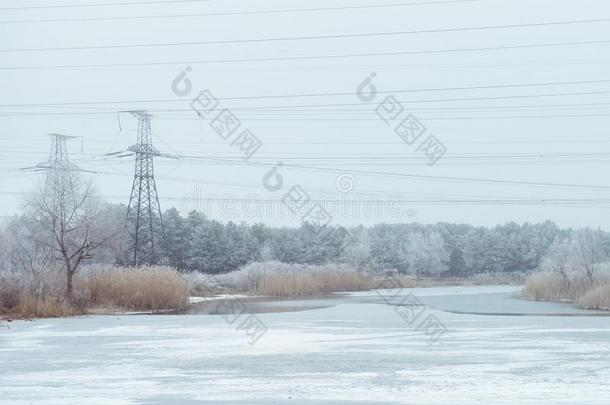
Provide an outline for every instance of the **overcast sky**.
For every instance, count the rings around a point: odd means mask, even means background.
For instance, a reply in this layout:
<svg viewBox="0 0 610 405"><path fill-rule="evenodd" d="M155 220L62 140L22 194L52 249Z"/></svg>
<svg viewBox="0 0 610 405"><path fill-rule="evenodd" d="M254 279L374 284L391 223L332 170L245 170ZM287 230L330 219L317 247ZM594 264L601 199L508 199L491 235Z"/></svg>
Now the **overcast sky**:
<svg viewBox="0 0 610 405"><path fill-rule="evenodd" d="M133 177L133 156L117 157L108 153L123 151L136 141L137 120L118 111L147 109L153 111L153 141L160 151L180 158L156 158L155 165L162 208L199 209L216 219L296 225L300 219L267 200L281 198L292 186L299 185L315 200L324 198L335 223L351 225L384 222L452 222L494 225L499 223L553 220L563 226L592 226L610 229L608 164L610 156L610 64L610 4L602 0L565 0L387 1L257 1L231 0L146 2L142 4L98 6L115 0L0 1L0 216L16 214L22 193L31 192L44 174L18 170L48 159L50 132L82 137L69 142L70 159L82 169L91 171L103 197L127 204ZM189 108L191 99L206 88L219 99L220 108L230 109L263 145L246 163L237 147L219 136ZM427 128L425 134L410 146L393 131L399 120L387 124L374 112L377 105L391 94ZM417 146L432 134L448 148L446 154L432 167ZM281 160L284 185L277 193L267 191L261 181L272 165ZM378 95L371 103L362 102L355 93L357 86L373 72ZM183 97L172 92L172 81L188 66L192 91ZM407 200L400 203L372 206L370 200ZM259 207L241 200L264 199Z"/></svg>

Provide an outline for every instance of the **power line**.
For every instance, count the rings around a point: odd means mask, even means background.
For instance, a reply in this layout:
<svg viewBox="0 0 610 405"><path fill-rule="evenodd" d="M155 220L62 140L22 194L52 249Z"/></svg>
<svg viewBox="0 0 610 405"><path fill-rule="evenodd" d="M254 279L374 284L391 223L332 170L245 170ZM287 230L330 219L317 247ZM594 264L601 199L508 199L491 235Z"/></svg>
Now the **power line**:
<svg viewBox="0 0 610 405"><path fill-rule="evenodd" d="M356 200L351 195L360 196L359 199L365 198L370 199L372 194L385 194L395 199L403 199L402 195L407 194L411 196L440 197L445 197L465 199L482 199L480 195L467 194L425 193L409 191L408 193L399 193L395 190L363 190L359 189L350 195L350 200ZM212 181L208 179L160 176L165 180L202 184L209 184L227 186L234 186L242 188L254 188L260 190L260 183L233 182L225 180L221 181ZM329 189L307 185L306 190L314 190L321 195L330 196L337 192ZM120 172L98 171L97 174L106 175L131 177L131 174L126 172ZM492 195L486 193L484 197L487 199L506 200L514 199L515 197ZM31 173L19 173L22 175L38 174L31 171ZM126 198L126 196L114 196L117 198ZM546 201L558 198L545 198ZM163 198L168 200L168 197Z"/></svg>
<svg viewBox="0 0 610 405"><path fill-rule="evenodd" d="M330 199L323 199L319 201L323 202L326 201L332 203L343 203L343 201L356 203L371 204L397 204L406 203L411 204L442 205L446 204L457 205L531 205L568 206L584 205L592 207L596 204L607 204L609 200L600 198L578 199L553 198L525 199L506 197L491 197L482 198L468 199L464 198L454 199L417 199L391 198L379 200L372 200L369 198L352 198L337 201ZM230 201L237 202L242 201L244 202L275 203L282 200L260 199L261 198L251 199L230 197L226 198L222 198L210 197L201 200L224 202ZM188 200L192 200L193 197L183 197L179 198L162 198L160 199ZM125 176L129 174L123 173L107 173L99 172L102 174L118 174ZM102 196L108 198L124 198L124 196ZM2 193L22 194L17 192L0 192ZM597 208L608 208L604 205Z"/></svg>
<svg viewBox="0 0 610 405"><path fill-rule="evenodd" d="M591 45L601 45L610 43L610 40L593 40L589 41L565 42L536 44L526 44L520 45L470 48L444 49L413 51L383 52L351 54L343 54L282 57L256 58L246 58L201 60L197 60L174 62L150 62L93 64L51 65L17 66L10 66L0 67L0 70L52 69L85 69L98 68L121 67L164 66L224 63L261 62L282 61L315 60L370 57L391 56L397 56L421 54L451 53L464 52L479 52L501 50L506 50L540 48L572 46Z"/></svg>
<svg viewBox="0 0 610 405"><path fill-rule="evenodd" d="M458 116L446 116L442 117L432 116L419 116L420 119L428 121L462 120L509 119L533 119L592 118L596 117L605 118L610 118L610 112L608 113L559 114L533 115L504 115ZM378 122L380 118L340 118L297 117L289 118L264 117L262 118L240 116L241 119L250 121L281 122L299 121L306 122ZM10 112L0 113L0 117L22 117L45 116L93 116L98 117L108 115L113 115L116 113L109 111L97 111L93 112ZM165 117L159 116L158 119L178 121L199 121L202 119L195 117ZM162 109L148 110L158 115L165 112L193 112L189 109L170 109L166 110ZM452 100L438 100L441 101L459 101L452 98Z"/></svg>
<svg viewBox="0 0 610 405"><path fill-rule="evenodd" d="M424 5L448 4L453 3L465 3L478 2L481 0L438 0L436 1L401 3L362 5L330 7L306 8L275 10L255 10L205 13L170 14L160 15L132 16L100 17L61 18L51 19L10 20L0 22L6 24L29 23L69 22L109 21L126 20L140 20L155 19L178 18L188 18L201 17L222 16L245 15L278 14L304 12L320 12L342 10L355 10L366 9L389 8Z"/></svg>
<svg viewBox="0 0 610 405"><path fill-rule="evenodd" d="M99 3L77 4L54 5L40 6L31 6L9 7L2 7L0 10L19 10L42 9L71 8L99 7L114 6L148 5L155 4L174 4L179 3L202 2L209 2L212 0L148 0L150 1L130 2Z"/></svg>
<svg viewBox="0 0 610 405"><path fill-rule="evenodd" d="M596 103L573 103L551 104L537 104L515 105L491 106L470 106L448 107L443 106L431 107L411 107L408 111L435 112L440 112L449 111L453 112L472 111L505 110L558 109L586 107L593 107L592 109L606 108L610 106L610 102L598 102ZM291 109L288 107L283 108L279 107L266 108L263 112L268 113L295 113L304 114L315 113L319 115L341 113L358 113L359 117L363 113L373 113L368 106L363 106L366 108L336 109L326 108L322 109L304 108L299 108ZM193 110L167 110L167 112L184 112ZM90 107L70 107L73 108L92 108ZM60 108L60 106L50 106L48 107ZM27 105L28 108L34 105ZM114 112L114 109L107 110Z"/></svg>
<svg viewBox="0 0 610 405"><path fill-rule="evenodd" d="M437 102L451 102L474 101L490 100L513 99L547 97L593 95L610 94L610 91L591 91L589 92L575 92L553 93L526 95L494 96L479 97L459 98L431 99L413 100L396 100L403 104ZM234 107L230 110L241 111L252 111L265 110L271 108L295 108L326 107L361 106L362 102L357 102L353 103L340 103L318 104L283 106L270 106L248 107Z"/></svg>
<svg viewBox="0 0 610 405"><path fill-rule="evenodd" d="M438 176L411 175L399 173L378 172L368 171L360 171L348 169L342 169L338 170L315 167L291 165L285 165L283 167L301 169L311 171L319 171L347 173L357 173L367 175L374 175L395 176L415 178L431 179L445 181L470 181L491 183L512 184L536 186L553 186L551 187L610 189L608 186L591 185L556 183L531 182L491 179L467 178L458 177ZM436 202L447 204L458 204L465 200L407 200L412 203L419 201L428 204ZM502 201L488 199L484 201L486 205L494 205L502 203ZM604 202L607 200L599 199L582 199L577 201L590 202ZM263 166L269 166L274 164L256 163L249 163L246 165ZM565 204L571 199L555 199L559 203ZM546 204L551 203L551 199L539 199ZM223 161L223 162L243 164L243 162L237 161ZM180 156L183 158L202 158L200 157ZM219 200L227 201L232 199L224 198ZM115 174L126 175L125 173L113 173ZM367 202L371 200L359 200ZM570 202L575 203L573 198ZM103 173L106 174L114 174L112 173ZM482 202L483 200L475 200Z"/></svg>
<svg viewBox="0 0 610 405"><path fill-rule="evenodd" d="M596 117L605 118L610 118L610 113L601 113L595 114L566 114L544 115L518 115L496 116L465 116L443 117L419 117L427 121L475 120L482 120L491 119L495 120L504 119L553 119L576 118L592 118ZM298 121L309 122L378 122L379 118L362 119L356 118L341 118L337 119L329 118L297 118L293 119L287 118L248 118L249 121L282 122ZM0 113L0 117L18 117L22 116L26 117L39 116L89 116L93 115L97 116L114 114L115 113L103 111L105 112L76 113L62 112L64 113L56 112L43 113L35 112L18 112ZM197 118L164 118L168 120L183 121L197 121L201 119ZM165 110L148 110L157 114ZM192 111L190 110L178 110L181 111Z"/></svg>
<svg viewBox="0 0 610 405"><path fill-rule="evenodd" d="M377 91L380 94L450 91L475 90L507 88L539 87L569 85L610 83L610 79L594 79L592 80L564 81L529 83L519 83L469 86L455 87L440 87L399 90L391 90ZM32 107L65 106L99 105L108 104L158 103L179 102L184 102L184 99L141 99L137 100L117 100L65 102L42 103L0 104L0 107ZM236 100L267 99L290 98L329 97L344 96L352 96L356 94L355 90L347 92L338 92L287 94L255 95L220 97L216 97L220 101Z"/></svg>
<svg viewBox="0 0 610 405"><path fill-rule="evenodd" d="M284 167L308 170L313 171L340 172L338 173L352 172L357 174L372 175L394 176L423 179L448 180L453 180L511 184L576 188L610 189L610 186L555 183L533 182L492 179L485 179L466 177L433 176L423 175L416 175L388 172L381 172L346 169L335 169L287 164L283 164ZM446 156L447 160L457 159L496 158L501 158L546 157L571 157L596 156L601 157L610 155L607 153L559 153L555 154L503 155L480 155ZM247 163L237 160L233 160L224 158L209 156L177 155L178 158L190 160L204 160L223 164L238 165L273 166L273 163L258 162L256 163ZM332 156L334 157L319 157L318 160L323 158L335 160L341 159L341 157ZM402 160L417 159L420 157L410 156L404 156ZM277 157L267 156L266 159L273 160Z"/></svg>
<svg viewBox="0 0 610 405"><path fill-rule="evenodd" d="M412 160L427 160L425 156L416 153L408 154L396 152L361 152L355 153L351 152L336 154L338 153L301 152L284 152L280 154L271 154L257 155L261 158L275 161L288 158L323 160L382 160L389 159ZM449 156L445 156L443 160L462 159L479 159L512 158L516 159L529 158L549 158L584 157L610 157L610 152L605 152L596 151L592 152L573 152L537 153L533 152L523 153L481 153L477 154L469 153L454 153ZM27 154L39 154L48 155L48 153L42 150L38 151L19 149L1 149L0 154L10 154L11 156ZM92 158L114 158L113 154L99 152L97 153L76 153L75 155L82 157L82 159L88 161ZM221 151L219 152L207 152L210 154L200 158L235 158L240 156L237 154L231 155ZM384 143L392 145L400 145L403 143ZM129 151L125 151L125 153L134 153ZM377 142L368 144L377 144Z"/></svg>
<svg viewBox="0 0 610 405"><path fill-rule="evenodd" d="M556 109L580 107L586 107L601 108L610 106L610 102L597 102L593 103L573 103L551 104L527 104L523 105L481 106L433 107L418 107L410 108L410 111L446 111L485 110L504 110L537 109ZM370 112L370 108L333 109L297 109L280 108L276 109L268 109L264 112L285 113L283 112L302 113L352 113L357 113Z"/></svg>
<svg viewBox="0 0 610 405"><path fill-rule="evenodd" d="M560 204L577 204L581 205L600 204L606 204L610 203L610 199L599 198L593 199L564 199L560 198L538 199L439 199L349 199L313 199L309 202L334 205L364 204L369 205L390 205L401 204L418 205L423 204L428 205L432 204L439 205L444 205L448 204L457 205L547 205L552 206ZM229 197L198 197L197 202L234 202L283 205L284 203L281 199L273 198L251 198ZM193 201L194 197L190 196L180 197L161 197L160 195L159 199L169 201ZM26 195L34 193L28 192L0 190L0 194ZM100 197L111 199L124 199L128 196L120 195L102 195ZM597 208L610 208L604 205Z"/></svg>
<svg viewBox="0 0 610 405"><path fill-rule="evenodd" d="M579 189L597 189L610 190L610 186L604 185L588 185L569 183L539 182L512 180L492 179L468 177L446 176L420 175L403 173L361 170L343 168L339 169L320 167L289 164L283 164L282 168L291 168L299 170L339 173L343 174L346 173L358 174L368 176L396 177L423 180L470 182L495 184L518 185L545 187L576 188ZM275 167L276 163L250 162L245 162L238 160L228 160L189 155L178 155L179 158L192 159L205 159L211 161L223 162L232 165L241 165L254 166Z"/></svg>
<svg viewBox="0 0 610 405"><path fill-rule="evenodd" d="M375 205L380 204L386 205L391 204L443 204L492 205L528 205L532 204L536 205L569 204L589 204L610 203L610 199L512 199L508 200L488 199L397 199L375 199L371 200L361 199L347 199L343 200L329 199L310 199L311 203L350 205L354 203ZM281 199L268 198L212 197L203 197L197 199L197 201L206 202L243 202L254 203L285 204ZM192 197L166 197L165 199L180 201L187 201L192 200Z"/></svg>
<svg viewBox="0 0 610 405"><path fill-rule="evenodd" d="M444 28L420 30L367 33L341 34L335 34L312 36L278 37L226 40L180 42L133 44L98 45L84 46L62 47L36 48L6 49L0 49L0 52L6 53L13 52L36 52L55 51L78 50L114 49L161 47L225 44L254 43L289 41L314 40L328 39L351 38L376 37L432 33L475 31L518 28L568 25L609 22L610 18L594 19L518 24L487 26Z"/></svg>
<svg viewBox="0 0 610 405"><path fill-rule="evenodd" d="M174 62L144 62L122 63L96 64L48 65L0 66L0 70L27 70L50 69L98 70L112 72L116 70L111 68L128 68L158 66L178 66L203 64L226 63L253 62L316 60L390 56L394 56L448 52L467 52L520 49L589 45L604 45L610 43L610 40L601 40L597 41L591 41L525 45L476 48L452 49L445 49L424 51L387 52L358 54L306 56L242 59L197 60ZM586 60L578 61L567 59L554 62L523 61L516 63L507 62L494 64L484 63L454 64L438 64L432 65L402 64L398 66L391 66L390 68L404 69L421 67L432 68L463 67L472 67L477 68L481 67L500 66L539 65L543 66L548 65L554 66L558 63L584 64L589 63L606 64L610 62L602 60ZM328 65L320 69L330 68ZM275 66L273 69L282 69ZM309 67L308 69L319 69Z"/></svg>
<svg viewBox="0 0 610 405"><path fill-rule="evenodd" d="M372 199L368 197L348 197L341 199L322 198L314 201L333 204L375 204L379 205L392 204L411 204L442 205L446 204L461 205L538 205L561 206L566 207L583 204L590 207L594 204L602 204L609 201L605 199L581 199L547 198L534 199L492 196L486 195L486 198L478 198L477 196L467 195L424 193L408 192L412 195L452 197L451 199L432 198L422 199L406 199L393 192L374 190L376 191L365 191L354 193L358 196L379 193L389 193L395 196L383 199ZM216 197L203 197L186 196L182 197L158 197L162 200L179 201L192 201L195 197L198 201L213 202L240 202L262 204L272 204L281 203L281 199L263 198ZM127 196L111 195L99 195L104 198L124 200ZM0 194L33 194L27 192L7 191L0 191ZM100 174L128 176L130 174L101 172ZM226 186L226 182L219 183L202 181L206 184L222 184ZM253 184L248 187L260 188L259 184ZM193 181L188 179L176 179L184 181ZM323 193L328 191L324 189L319 190ZM606 208L604 205L597 208Z"/></svg>
<svg viewBox="0 0 610 405"><path fill-rule="evenodd" d="M490 158L476 159L478 158L444 159L443 167L455 166L482 166L487 168L494 167L511 167L515 166L544 167L576 165L607 165L610 161L608 157L600 156L582 157L575 156L571 157L556 157ZM360 167L368 169L382 167L402 168L407 167L420 167L425 163L423 160L390 158L382 159L370 159L366 158L350 159L345 159L286 157L284 156L281 161L293 164L313 164L323 167ZM125 160L113 161L109 159L72 159L83 166L96 167L90 171L102 175L98 167L104 167L130 164ZM203 161L192 160L185 162L180 160L179 164L192 164L198 167L205 166L224 166L228 164L214 161ZM14 159L17 165L24 160ZM227 159L236 159L239 157L233 156ZM166 178L165 174L158 177Z"/></svg>
<svg viewBox="0 0 610 405"><path fill-rule="evenodd" d="M430 121L474 120L482 120L491 119L495 120L504 119L545 119L558 118L590 118L597 117L610 118L610 112L607 113L573 114L522 115L486 116L451 116L447 117L427 116L419 117L423 120ZM298 118L275 118L270 117L266 118L246 118L250 121L281 122L299 121L304 122L379 122L380 118L310 118L304 117ZM195 121L197 118L193 118Z"/></svg>
<svg viewBox="0 0 610 405"><path fill-rule="evenodd" d="M419 117L427 121L475 120L484 120L491 119L495 120L504 119L553 119L576 118L610 118L610 113L593 113L589 114L566 114L544 115L517 115L495 116L461 116L439 117ZM362 119L360 118L340 118L336 119L330 118L270 118L248 118L248 121L281 122L301 121L308 122L378 122L379 118ZM43 113L37 112L11 112L7 113L0 113L0 117L11 117L54 116L89 116L94 115L96 116L114 114L109 112L72 113L66 112L62 113L56 112ZM199 118L165 118L166 120L183 121L199 121ZM157 114L164 110L148 110ZM182 111L192 111L190 110L179 110Z"/></svg>
<svg viewBox="0 0 610 405"><path fill-rule="evenodd" d="M529 139L525 140L511 139L496 139L492 140L488 139L480 140L469 139L465 140L454 140L450 139L445 143L452 144L525 144L550 143L610 143L610 139L606 138L602 139L552 139ZM349 145L375 145L379 146L386 145L404 145L404 143L399 141L395 142L363 141L267 141L266 140L265 145L340 145L344 146ZM172 144L202 145L202 140L192 141L179 141L172 141ZM206 140L203 145L226 145L226 141L210 141ZM108 143L107 139L87 139L87 143ZM42 152L20 151L19 153L44 153ZM0 139L0 141L13 141L8 139ZM12 153L12 152L4 150L2 152Z"/></svg>

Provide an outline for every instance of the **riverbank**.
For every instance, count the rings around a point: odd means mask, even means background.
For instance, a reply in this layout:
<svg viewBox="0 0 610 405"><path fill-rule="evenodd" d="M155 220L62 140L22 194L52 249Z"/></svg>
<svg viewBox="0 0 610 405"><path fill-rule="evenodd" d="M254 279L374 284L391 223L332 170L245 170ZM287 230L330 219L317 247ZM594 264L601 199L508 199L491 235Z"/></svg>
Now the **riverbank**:
<svg viewBox="0 0 610 405"><path fill-rule="evenodd" d="M610 311L610 276L605 274L599 276L592 280L587 279L583 276L573 275L564 278L560 274L544 272L539 272L531 275L526 281L525 286L521 294L523 298L534 300L546 301L567 302L579 308L600 310L605 311Z"/></svg>
<svg viewBox="0 0 610 405"><path fill-rule="evenodd" d="M62 271L49 270L32 279L9 280L0 292L0 318L20 319L90 315L137 313L161 313L185 311L190 304L189 297L194 296L208 299L225 295L261 296L266 297L314 297L338 292L365 291L385 289L448 286L505 285L521 285L525 278L520 274L480 275L476 277L418 277L392 272L363 272L346 265L304 265L275 262L253 263L233 272L215 275L196 272L182 273L168 267L125 268L106 266L90 267L85 269L75 277L72 301L66 298Z"/></svg>

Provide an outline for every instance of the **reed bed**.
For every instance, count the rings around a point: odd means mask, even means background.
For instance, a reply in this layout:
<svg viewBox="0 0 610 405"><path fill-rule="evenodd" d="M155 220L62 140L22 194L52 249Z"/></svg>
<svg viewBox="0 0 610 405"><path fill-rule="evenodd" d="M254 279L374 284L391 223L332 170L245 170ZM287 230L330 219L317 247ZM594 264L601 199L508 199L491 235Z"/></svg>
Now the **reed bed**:
<svg viewBox="0 0 610 405"><path fill-rule="evenodd" d="M72 299L66 299L64 274L60 269L45 269L26 277L0 277L0 313L12 318L60 317L82 314L92 311L96 313L110 313L116 311L150 311L183 310L189 306L190 289L183 275L172 268L159 266L154 267L126 268L106 266L85 268L74 278L74 287Z"/></svg>
<svg viewBox="0 0 610 405"><path fill-rule="evenodd" d="M610 310L610 277L606 274L598 276L591 285L583 275L573 275L566 279L556 273L544 272L538 272L529 276L521 294L523 298L538 300L563 301L573 302L578 306L583 308L592 309Z"/></svg>

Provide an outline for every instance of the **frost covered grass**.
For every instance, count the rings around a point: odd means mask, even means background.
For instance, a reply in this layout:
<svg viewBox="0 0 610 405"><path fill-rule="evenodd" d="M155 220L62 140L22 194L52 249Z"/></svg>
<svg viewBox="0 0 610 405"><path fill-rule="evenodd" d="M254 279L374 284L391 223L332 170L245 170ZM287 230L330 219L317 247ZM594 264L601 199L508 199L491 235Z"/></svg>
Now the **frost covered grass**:
<svg viewBox="0 0 610 405"><path fill-rule="evenodd" d="M20 300L17 306L13 308L13 313L26 319L35 318L62 317L78 315L84 312L76 306L71 304L64 297L39 297L32 295L25 295Z"/></svg>
<svg viewBox="0 0 610 405"><path fill-rule="evenodd" d="M64 287L65 281L62 277L62 273L56 269L51 268L18 275L0 274L0 313L16 317L28 318L41 317L55 317L76 315L83 312L79 306L66 300Z"/></svg>
<svg viewBox="0 0 610 405"><path fill-rule="evenodd" d="M439 277L411 278L411 283L416 287L427 287L450 286L475 286L498 285L522 285L525 281L525 277L524 273L485 273L483 274L478 274L467 277Z"/></svg>
<svg viewBox="0 0 610 405"><path fill-rule="evenodd" d="M539 272L537 273L533 273L526 281L525 287L522 292L522 296L525 298L537 300L558 300L567 299L571 295L567 286L559 275L557 274L545 272Z"/></svg>
<svg viewBox="0 0 610 405"><path fill-rule="evenodd" d="M236 271L223 274L213 275L194 272L185 274L193 295L205 297L225 293L244 293L248 294L280 297L287 296L309 296L335 292L367 291L372 289L391 288L432 287L446 285L522 285L524 277L516 274L491 274L474 277L416 277L412 275L382 271L374 273L357 270L348 265L342 264L311 265L297 264L290 264L274 261L259 263L251 263ZM385 274L391 273L391 277Z"/></svg>
<svg viewBox="0 0 610 405"><path fill-rule="evenodd" d="M357 271L348 265L310 265L290 264L278 262L267 262L263 263L252 263L243 267L238 271L212 276L190 276L191 284L196 291L201 290L208 292L220 288L226 291L239 292L244 292L255 295L261 295L278 297L291 296L308 296L335 292L358 291L370 289L374 286L374 277L365 273Z"/></svg>
<svg viewBox="0 0 610 405"><path fill-rule="evenodd" d="M585 293L578 301L579 305L585 308L589 309L593 309L610 310L610 282L598 285L594 287Z"/></svg>
<svg viewBox="0 0 610 405"><path fill-rule="evenodd" d="M253 263L245 266L238 271L222 275L217 278L224 285L238 291L246 291L257 295L276 296L307 296L335 292L367 290L371 288L372 276L357 271L348 265L309 265L289 264L277 262L267 262L265 263Z"/></svg>
<svg viewBox="0 0 610 405"><path fill-rule="evenodd" d="M6 278L1 280L0 281L0 313L7 312L13 309L20 303L21 297L21 290L16 280Z"/></svg>
<svg viewBox="0 0 610 405"><path fill-rule="evenodd" d="M190 291L186 281L179 272L167 267L119 268L121 267L87 267L74 279L73 300L66 299L64 273L55 269L40 270L25 277L0 276L0 313L12 317L24 318L69 316L87 313L93 308L98 312L111 312L117 309L138 311L179 310L187 308Z"/></svg>
<svg viewBox="0 0 610 405"><path fill-rule="evenodd" d="M109 307L118 307L122 309L141 311L174 310L185 309L188 305L188 299L190 295L190 291L186 281L179 272L169 267L158 266L154 267L124 268L109 267L89 269L80 276L78 282L78 290L87 295L88 306Z"/></svg>
<svg viewBox="0 0 610 405"><path fill-rule="evenodd" d="M183 276L187 282L192 296L203 297L208 297L227 292L227 289L219 284L214 275L193 271L195 272L184 273Z"/></svg>
<svg viewBox="0 0 610 405"><path fill-rule="evenodd" d="M610 277L607 275L602 275L596 278L592 285L583 275L575 275L565 278L559 274L550 272L537 272L529 276L521 294L523 298L538 300L565 301L573 302L580 307L591 309L610 309Z"/></svg>

